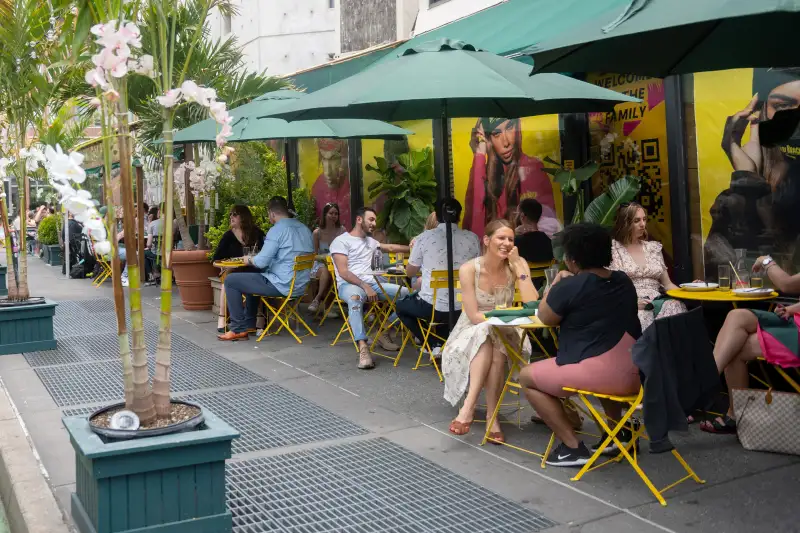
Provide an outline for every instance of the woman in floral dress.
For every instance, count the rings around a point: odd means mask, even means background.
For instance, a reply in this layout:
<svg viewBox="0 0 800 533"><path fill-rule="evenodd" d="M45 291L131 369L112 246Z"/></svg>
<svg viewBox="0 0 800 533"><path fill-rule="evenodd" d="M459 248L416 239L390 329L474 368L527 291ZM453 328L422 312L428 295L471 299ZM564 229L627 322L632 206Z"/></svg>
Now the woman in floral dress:
<svg viewBox="0 0 800 533"><path fill-rule="evenodd" d="M444 398L454 406L462 399L469 383L469 390L456 418L451 423L449 430L456 435L464 435L469 432L480 393L485 386L487 413L492 413L496 407L507 370L507 352L500 334L513 346L518 345L523 333L521 329L514 327L495 328L487 322L483 313L495 309L494 287L503 286L512 294L518 282L522 302L537 301L538 294L531 280L529 267L526 261L520 257L514 244L514 230L508 221L500 219L486 225L483 241L486 251L484 255L462 265L459 271L463 303L462 312L455 327L449 336L442 354L442 369L445 383ZM489 436L495 442L503 442L505 438L496 419ZM522 352L523 357L531 355L530 342L525 337Z"/></svg>
<svg viewBox="0 0 800 533"><path fill-rule="evenodd" d="M687 311L684 304L676 300L654 301L666 291L679 288L670 279L663 257L661 244L655 241L649 241L646 226L647 215L642 206L636 203L622 204L618 211L613 233L611 270L623 271L632 281L636 289L638 300L638 315L643 331L652 324L656 317L661 318L675 315Z"/></svg>

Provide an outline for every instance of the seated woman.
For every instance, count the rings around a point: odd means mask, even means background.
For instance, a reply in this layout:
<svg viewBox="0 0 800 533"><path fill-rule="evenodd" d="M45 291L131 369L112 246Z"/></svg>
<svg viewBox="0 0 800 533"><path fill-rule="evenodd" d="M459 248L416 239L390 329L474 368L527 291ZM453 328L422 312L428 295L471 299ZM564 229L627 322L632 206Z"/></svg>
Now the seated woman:
<svg viewBox="0 0 800 533"><path fill-rule="evenodd" d="M264 232L255 224L252 214L248 207L244 205L234 205L231 209L229 221L230 229L221 237L213 256L214 262L232 258L244 257L244 247L260 248L263 243L265 236ZM221 290L220 313L218 320L218 332L223 333L226 327L224 313L226 308L224 283ZM255 271L255 267L244 267L236 269L236 271Z"/></svg>
<svg viewBox="0 0 800 533"><path fill-rule="evenodd" d="M564 260L568 269L558 274L539 305L538 318L547 326L560 326L559 346L556 358L539 361L525 367L520 371L520 383L530 404L561 441L560 445L550 453L547 463L556 466L579 466L587 463L591 454L583 442L578 439L560 400L571 395L562 388L568 387L613 395L630 395L638 393L640 386L639 371L632 361L631 348L642 332L637 313L637 297L633 282L623 273L605 268L611 261L611 237L604 227L592 224L575 224L563 230ZM603 402L604 411L611 420L620 420L622 406L614 402ZM626 443L626 434L620 432L620 440Z"/></svg>
<svg viewBox="0 0 800 533"><path fill-rule="evenodd" d="M330 242L346 231L340 221L338 204L332 202L327 204L323 207L320 227L314 230L313 234L314 254L319 255L330 256ZM308 307L309 312L313 313L318 310L320 303L324 301L331 284L332 279L326 261L317 260L310 275L319 281L319 287L315 297Z"/></svg>
<svg viewBox="0 0 800 533"><path fill-rule="evenodd" d="M493 328L486 320L483 313L495 309L495 287L504 286L511 296L517 282L522 302L530 302L538 299L538 294L532 283L527 262L520 257L514 245L514 230L507 220L494 220L486 226L483 241L486 250L485 255L463 264L459 270L462 299L462 313L449 337L442 354L442 369L445 383L444 398L454 406L462 399L469 383L469 391L457 416L451 423L449 430L456 435L464 435L469 432L481 390L485 387L487 412L492 413L495 409L507 370L507 352L500 335L505 336L510 345L518 345L523 332L518 328ZM491 439L500 442L505 441L499 423L496 419L490 434ZM526 337L522 353L530 355L530 344Z"/></svg>
<svg viewBox="0 0 800 533"><path fill-rule="evenodd" d="M761 357L771 364L786 368L800 367L800 357L797 350L800 319L796 315L800 314L800 303L785 307L780 305L773 312L751 309L736 309L729 312L716 340L713 352L719 373L724 372L728 390L747 388L749 379L747 368L747 363ZM758 257L753 269L756 272L765 272L777 290L783 293L800 294L800 274L789 275L769 256ZM736 433L735 414L731 403L725 416L702 422L700 426L703 431L714 433Z"/></svg>
<svg viewBox="0 0 800 533"><path fill-rule="evenodd" d="M424 231L432 230L438 227L439 222L436 213L432 212L428 217L424 226ZM417 277L413 279L412 286L412 291L420 291L422 287L422 276L418 275ZM411 240L409 246L412 249L415 245L419 235Z"/></svg>
<svg viewBox="0 0 800 533"><path fill-rule="evenodd" d="M612 259L609 269L624 272L632 281L636 290L638 301L638 316L643 330L652 324L657 314L659 319L688 311L683 303L676 300L667 300L662 302L659 312L654 307L653 302L662 295L662 291L672 290L678 288L670 278L662 255L662 246L659 242L647 240L648 236L646 225L647 216L643 207L637 203L622 204L618 212L613 230Z"/></svg>

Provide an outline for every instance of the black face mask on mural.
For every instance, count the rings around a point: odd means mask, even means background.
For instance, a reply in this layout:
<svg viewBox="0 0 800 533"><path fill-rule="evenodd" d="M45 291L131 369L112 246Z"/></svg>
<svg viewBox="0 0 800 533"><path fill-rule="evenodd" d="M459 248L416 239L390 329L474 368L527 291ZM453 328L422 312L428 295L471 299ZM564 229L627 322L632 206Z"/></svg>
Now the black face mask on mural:
<svg viewBox="0 0 800 533"><path fill-rule="evenodd" d="M789 147L800 146L800 108L777 111L772 118L759 123L760 144L764 147Z"/></svg>

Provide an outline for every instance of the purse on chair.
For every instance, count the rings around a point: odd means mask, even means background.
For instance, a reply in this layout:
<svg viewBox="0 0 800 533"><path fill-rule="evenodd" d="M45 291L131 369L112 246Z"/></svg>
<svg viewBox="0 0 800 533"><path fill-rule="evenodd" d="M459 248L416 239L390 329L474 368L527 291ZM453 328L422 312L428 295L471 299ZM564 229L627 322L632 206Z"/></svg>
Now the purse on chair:
<svg viewBox="0 0 800 533"><path fill-rule="evenodd" d="M800 455L800 425L798 421L800 414L800 394L775 391L771 389L766 390L758 389L731 389L734 409L737 414L737 431L739 440L744 448L748 450Z"/></svg>

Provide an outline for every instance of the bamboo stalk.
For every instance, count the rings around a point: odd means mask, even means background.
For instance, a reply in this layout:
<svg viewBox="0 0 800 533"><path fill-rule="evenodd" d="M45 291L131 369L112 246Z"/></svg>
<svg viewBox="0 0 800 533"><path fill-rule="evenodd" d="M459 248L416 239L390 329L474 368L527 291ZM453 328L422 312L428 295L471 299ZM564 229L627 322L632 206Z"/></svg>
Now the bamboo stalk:
<svg viewBox="0 0 800 533"><path fill-rule="evenodd" d="M103 177L106 207L107 226L112 249L111 253L112 281L117 327L119 350L123 373L123 385L126 408L132 410L134 406L134 380L130 342L125 317L125 296L121 280L121 264L116 236L116 226L115 209L111 184L111 173L112 169L110 128L108 123L107 104L101 105L103 144L104 172ZM98 97L102 97L98 90Z"/></svg>
<svg viewBox="0 0 800 533"><path fill-rule="evenodd" d="M173 147L172 136L173 116L170 110L164 109L164 145L165 149L164 168L164 220L162 236L162 266L159 334L156 355L155 369L153 377L153 391L156 410L159 416L168 416L171 410L170 399L171 367L171 322L172 300L172 258L173 236L174 203L173 158L172 153Z"/></svg>
<svg viewBox="0 0 800 533"><path fill-rule="evenodd" d="M132 329L133 377L134 394L133 403L133 410L144 424L151 422L156 418L150 381L144 332L140 279L134 214L133 189L131 175L130 131L128 122L127 87L124 79L119 84L120 97L117 102L117 118L119 134L118 141L119 149L121 192L123 207L124 240L126 248L126 260L128 269L129 291Z"/></svg>

